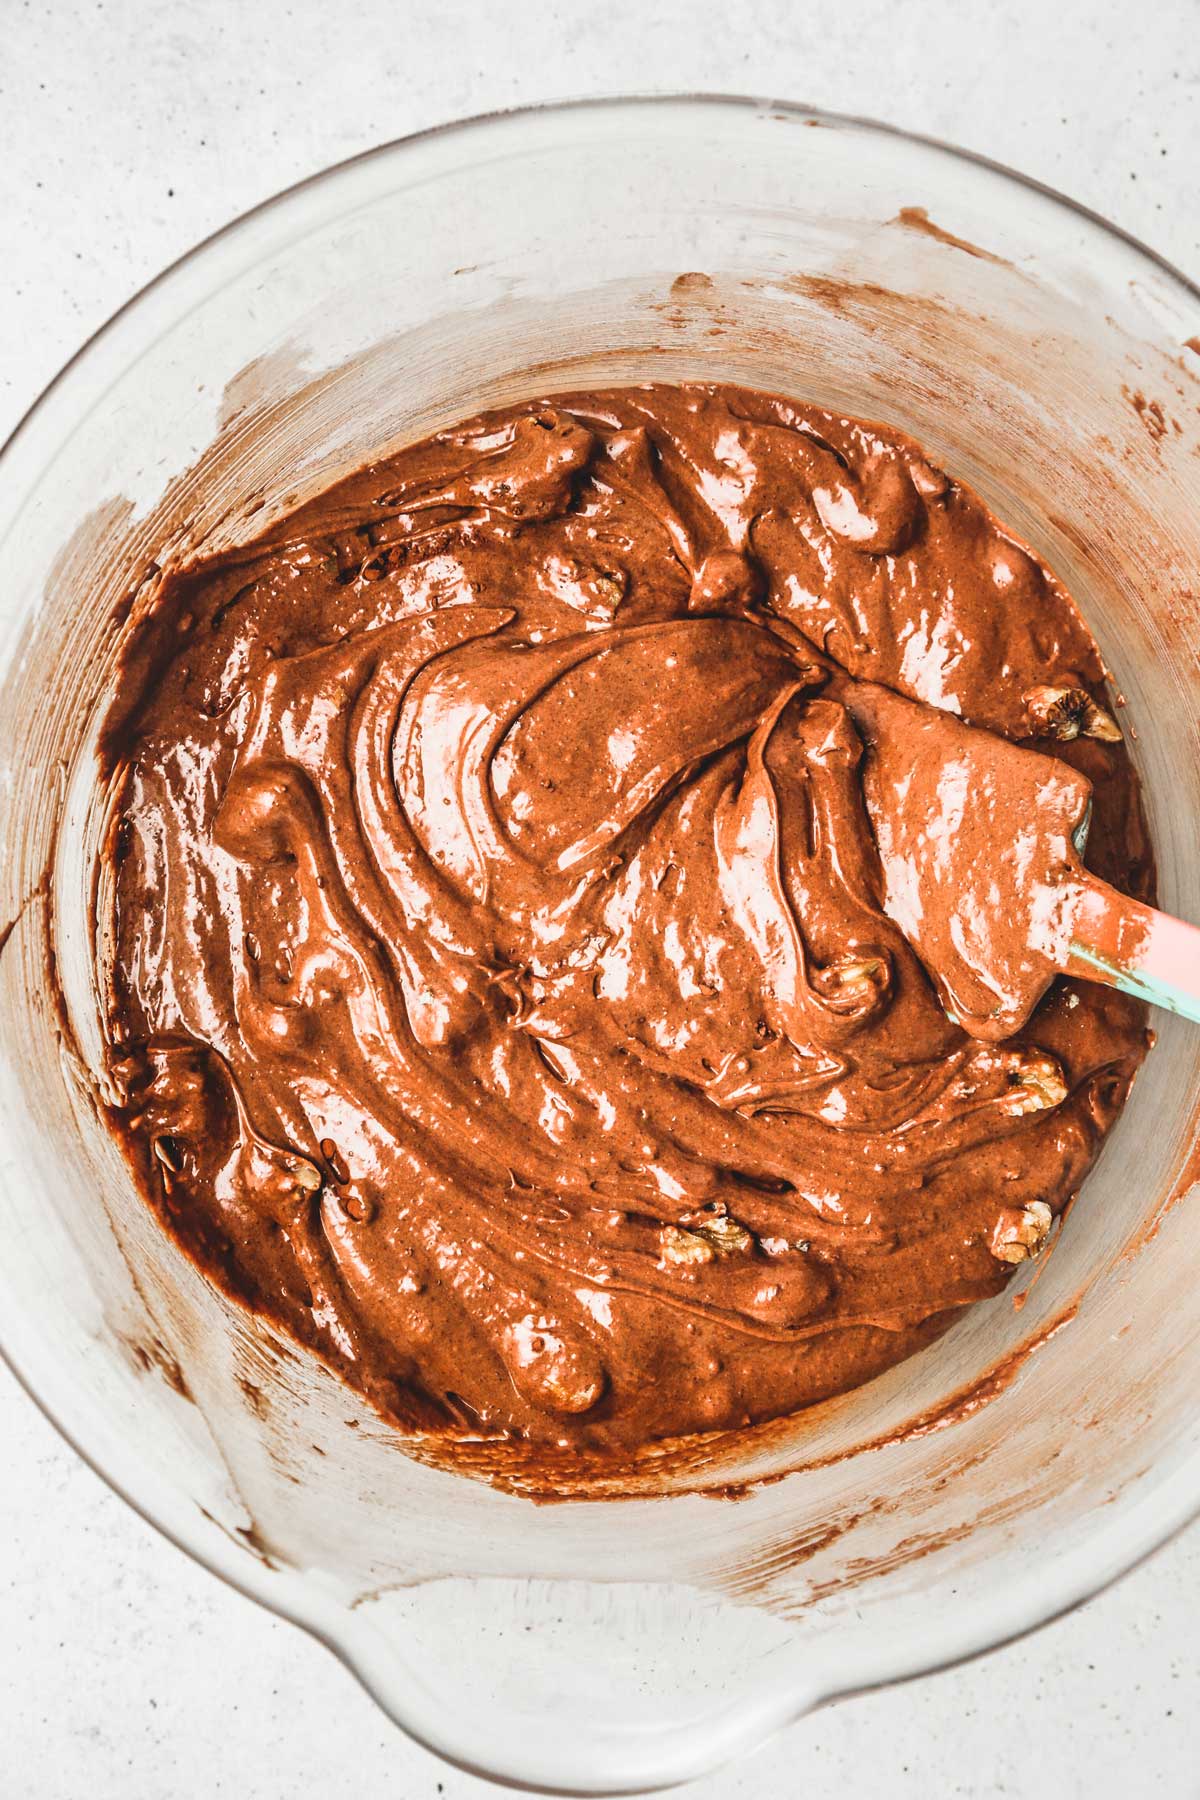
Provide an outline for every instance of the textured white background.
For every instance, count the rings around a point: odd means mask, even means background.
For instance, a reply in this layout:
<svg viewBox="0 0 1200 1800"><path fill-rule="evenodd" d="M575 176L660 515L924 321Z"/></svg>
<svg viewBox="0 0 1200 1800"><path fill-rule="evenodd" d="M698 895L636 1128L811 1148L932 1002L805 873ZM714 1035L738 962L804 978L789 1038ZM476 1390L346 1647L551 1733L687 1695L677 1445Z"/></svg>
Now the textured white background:
<svg viewBox="0 0 1200 1800"><path fill-rule="evenodd" d="M544 98L650 88L740 91L799 99L940 135L1012 164L1094 206L1200 277L1200 4L1195 0L953 0L723 0L506 1L166 0L0 0L0 434L7 430L75 346L138 286L205 233L298 177L373 144L450 117ZM284 1799L305 1790L326 1800L466 1800L498 1791L442 1766L398 1735L329 1654L220 1585L159 1539L77 1462L7 1375L0 1374L0 1788L4 1800ZM1195 1528L1107 1595L1031 1639L958 1671L829 1710L692 1792L705 1800L941 1797L1200 1796L1200 1532Z"/></svg>

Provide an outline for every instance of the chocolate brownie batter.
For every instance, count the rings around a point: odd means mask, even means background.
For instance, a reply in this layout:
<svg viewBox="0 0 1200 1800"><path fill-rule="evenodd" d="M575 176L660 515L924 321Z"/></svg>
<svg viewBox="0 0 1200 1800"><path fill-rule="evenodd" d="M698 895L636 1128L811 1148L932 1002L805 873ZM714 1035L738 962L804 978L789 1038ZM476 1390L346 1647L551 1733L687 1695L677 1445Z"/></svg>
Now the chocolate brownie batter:
<svg viewBox="0 0 1200 1800"><path fill-rule="evenodd" d="M1098 651L1063 587L973 496L899 433L739 388L661 386L559 396L476 419L359 471L241 551L172 575L131 638L104 745L117 800L100 878L100 964L118 1133L152 1203L188 1251L235 1295L290 1328L402 1426L619 1452L657 1438L764 1420L854 1386L918 1349L1040 1247L1116 1118L1147 1043L1142 1008L1114 991L1058 980L1028 942L1029 904L1063 864L1090 800L1089 867L1143 897L1153 879L1133 774L1107 704Z"/></svg>

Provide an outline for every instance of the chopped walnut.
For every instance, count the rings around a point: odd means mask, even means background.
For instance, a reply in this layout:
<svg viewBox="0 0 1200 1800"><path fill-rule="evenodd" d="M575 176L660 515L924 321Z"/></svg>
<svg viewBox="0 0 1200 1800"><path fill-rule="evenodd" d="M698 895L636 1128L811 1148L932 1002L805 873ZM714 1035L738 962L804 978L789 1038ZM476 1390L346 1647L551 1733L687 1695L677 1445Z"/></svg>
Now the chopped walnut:
<svg viewBox="0 0 1200 1800"><path fill-rule="evenodd" d="M608 607L615 611L624 595L626 582L623 574L599 570L592 579L592 586L599 599L603 601Z"/></svg>
<svg viewBox="0 0 1200 1800"><path fill-rule="evenodd" d="M663 1227L659 1233L660 1259L661 1264L683 1267L704 1265L713 1261L717 1253L713 1245L698 1234L669 1225Z"/></svg>
<svg viewBox="0 0 1200 1800"><path fill-rule="evenodd" d="M1122 742L1122 733L1112 716L1097 705L1084 688L1077 687L1038 686L1023 695L1023 702L1034 724L1036 735L1067 741L1083 736L1106 742Z"/></svg>
<svg viewBox="0 0 1200 1800"><path fill-rule="evenodd" d="M723 1255L735 1253L751 1248L754 1241L752 1234L734 1219L726 1215L721 1215L690 1226L692 1232L711 1244L717 1253Z"/></svg>
<svg viewBox="0 0 1200 1800"><path fill-rule="evenodd" d="M992 1229L989 1246L992 1256L1004 1263L1017 1264L1035 1256L1044 1245L1053 1221L1053 1212L1044 1201L1034 1201L1022 1209L1003 1209Z"/></svg>
<svg viewBox="0 0 1200 1800"><path fill-rule="evenodd" d="M715 1211L687 1216L686 1227L665 1225L659 1235L661 1262L678 1266L698 1266L711 1262L718 1256L724 1256L748 1250L754 1243L753 1235L729 1215Z"/></svg>
<svg viewBox="0 0 1200 1800"><path fill-rule="evenodd" d="M1056 1059L1048 1054L1035 1052L1030 1054L1022 1054L1012 1073L1012 1086L1003 1098L1004 1109L1014 1116L1025 1116L1055 1107L1067 1098L1069 1090L1060 1065Z"/></svg>

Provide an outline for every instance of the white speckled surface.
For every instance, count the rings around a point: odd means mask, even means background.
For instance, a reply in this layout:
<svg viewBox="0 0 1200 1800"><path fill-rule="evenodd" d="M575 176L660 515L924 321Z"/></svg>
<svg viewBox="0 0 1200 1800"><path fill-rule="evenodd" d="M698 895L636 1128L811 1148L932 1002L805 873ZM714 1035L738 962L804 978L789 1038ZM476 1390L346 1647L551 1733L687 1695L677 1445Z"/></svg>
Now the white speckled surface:
<svg viewBox="0 0 1200 1800"><path fill-rule="evenodd" d="M374 143L456 115L553 96L660 87L765 92L870 115L945 137L1012 164L1090 203L1199 277L1200 7L1192 0L963 1L951 8L904 0L641 3L349 0L345 8L278 0L103 0L0 0L0 166L7 168L0 224L0 431L7 431L68 354L136 287L206 232L291 181ZM76 1460L6 1374L0 1377L1 1794L22 1800L168 1800L183 1796L278 1800L304 1790L327 1800L460 1800L497 1791L442 1766L397 1734L328 1653L227 1590L153 1534ZM690 1790L708 1800L742 1797L1077 1796L1200 1797L1194 1718L1200 1705L1200 1533L1194 1528L1109 1593L1034 1637L971 1666L825 1711L749 1761Z"/></svg>

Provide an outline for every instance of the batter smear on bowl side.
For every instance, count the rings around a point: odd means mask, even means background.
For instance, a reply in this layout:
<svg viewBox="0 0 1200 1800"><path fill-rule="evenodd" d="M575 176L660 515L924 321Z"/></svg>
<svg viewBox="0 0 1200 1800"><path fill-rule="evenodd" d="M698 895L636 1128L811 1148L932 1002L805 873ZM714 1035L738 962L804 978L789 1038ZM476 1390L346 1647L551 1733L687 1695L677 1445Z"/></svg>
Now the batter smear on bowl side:
<svg viewBox="0 0 1200 1800"><path fill-rule="evenodd" d="M1022 885L1052 879L1057 846L1092 805L1087 865L1124 891L1150 898L1153 875L1134 775L1107 700L1100 657L1068 594L1035 556L901 433L732 386L647 387L561 396L485 415L360 470L239 551L172 574L128 644L103 746L116 801L101 867L100 966L116 1130L152 1206L205 1271L317 1350L400 1426L608 1451L778 1416L860 1383L923 1346L1042 1245L1118 1115L1147 1044L1143 1007L1113 990L1049 977L1014 926ZM926 793L937 830L913 829L913 801ZM934 882L913 884L914 857L934 859Z"/></svg>

